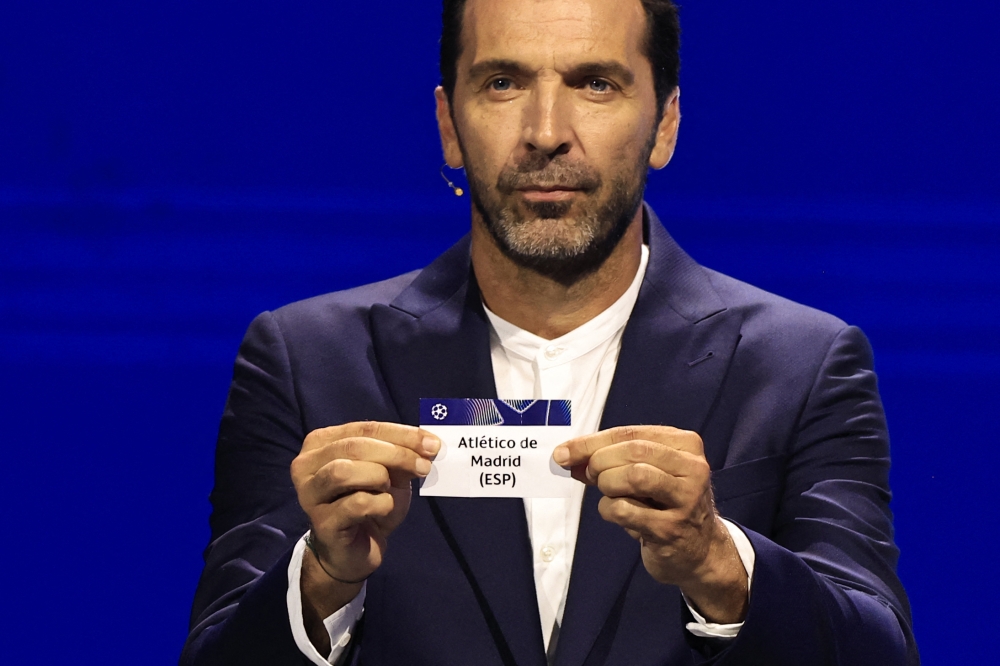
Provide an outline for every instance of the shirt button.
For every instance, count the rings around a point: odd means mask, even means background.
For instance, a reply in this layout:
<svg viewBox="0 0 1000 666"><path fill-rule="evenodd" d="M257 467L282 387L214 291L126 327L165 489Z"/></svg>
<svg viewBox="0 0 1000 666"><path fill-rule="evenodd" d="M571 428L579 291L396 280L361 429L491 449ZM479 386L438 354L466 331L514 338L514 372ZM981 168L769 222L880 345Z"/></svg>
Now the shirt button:
<svg viewBox="0 0 1000 666"><path fill-rule="evenodd" d="M351 639L351 635L349 632L344 634L338 642L336 646L342 647L346 647Z"/></svg>
<svg viewBox="0 0 1000 666"><path fill-rule="evenodd" d="M545 349L544 353L546 357L551 360L556 358L562 354L566 349L561 347L555 346L550 346Z"/></svg>
<svg viewBox="0 0 1000 666"><path fill-rule="evenodd" d="M554 558L555 554L555 550L552 546L547 545L540 549L541 559L545 562L551 562Z"/></svg>

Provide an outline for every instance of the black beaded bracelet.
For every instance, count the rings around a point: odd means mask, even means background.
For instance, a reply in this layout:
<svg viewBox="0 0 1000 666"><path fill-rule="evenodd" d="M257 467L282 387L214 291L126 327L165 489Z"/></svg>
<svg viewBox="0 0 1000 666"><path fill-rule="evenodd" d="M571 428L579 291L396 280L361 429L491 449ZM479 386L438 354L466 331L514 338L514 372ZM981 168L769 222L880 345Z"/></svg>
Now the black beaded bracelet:
<svg viewBox="0 0 1000 666"><path fill-rule="evenodd" d="M313 554L319 566L324 572L329 577L335 581L344 584L352 585L361 583L368 579L366 577L356 581L349 581L341 579L333 575L326 569L320 556L315 547L312 532L310 531L305 536L305 545Z"/></svg>

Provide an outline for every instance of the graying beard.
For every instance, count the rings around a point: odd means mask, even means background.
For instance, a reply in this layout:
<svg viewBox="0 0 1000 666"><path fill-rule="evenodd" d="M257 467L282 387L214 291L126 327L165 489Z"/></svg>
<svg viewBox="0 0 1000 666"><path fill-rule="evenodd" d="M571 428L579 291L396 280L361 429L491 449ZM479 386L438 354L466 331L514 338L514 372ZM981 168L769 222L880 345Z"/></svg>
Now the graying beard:
<svg viewBox="0 0 1000 666"><path fill-rule="evenodd" d="M521 266L530 269L566 285L572 284L600 267L620 242L641 204L647 174L643 170L635 193L629 192L623 181L613 181L613 194L608 202L591 217L591 222L618 211L617 216L601 239L595 235L595 224L583 225L582 229L587 232L583 244L579 243L574 247L534 247L535 252L529 252L529 248L515 248L510 244L509 234L503 234L496 220L490 217L478 196L475 187L471 187L474 203L482 216L485 225L505 256ZM505 227L508 231L515 226L507 218ZM501 211L503 217L509 211Z"/></svg>

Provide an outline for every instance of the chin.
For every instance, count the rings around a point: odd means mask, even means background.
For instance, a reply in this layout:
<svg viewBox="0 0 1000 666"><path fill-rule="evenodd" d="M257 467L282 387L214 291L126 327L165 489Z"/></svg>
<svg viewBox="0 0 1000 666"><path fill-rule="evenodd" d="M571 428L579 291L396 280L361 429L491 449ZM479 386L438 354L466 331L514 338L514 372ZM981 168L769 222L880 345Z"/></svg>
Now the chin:
<svg viewBox="0 0 1000 666"><path fill-rule="evenodd" d="M494 232L505 240L507 245L521 249L527 253L539 252L546 254L573 254L575 250L582 250L605 232L605 226L598 217L571 202L549 202L525 204L521 203L492 219Z"/></svg>
<svg viewBox="0 0 1000 666"><path fill-rule="evenodd" d="M536 219L524 222L515 229L509 229L505 235L506 245L519 255L553 259L562 258L570 258L587 253L595 240L594 230L576 220L564 219Z"/></svg>
<svg viewBox="0 0 1000 666"><path fill-rule="evenodd" d="M641 202L641 187L635 192L620 185L610 189L611 195L600 201L591 195L582 200L531 202L500 196L491 199L489 188L471 187L473 202L481 215L481 219L502 253L515 263L566 284L574 282L598 269L609 256L621 240Z"/></svg>

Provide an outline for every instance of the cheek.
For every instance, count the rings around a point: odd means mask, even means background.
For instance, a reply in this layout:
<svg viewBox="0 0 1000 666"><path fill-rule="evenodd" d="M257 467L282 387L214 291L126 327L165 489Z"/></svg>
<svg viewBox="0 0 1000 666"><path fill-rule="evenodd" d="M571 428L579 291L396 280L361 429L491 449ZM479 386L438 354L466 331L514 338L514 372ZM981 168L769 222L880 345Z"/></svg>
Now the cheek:
<svg viewBox="0 0 1000 666"><path fill-rule="evenodd" d="M460 139L465 152L465 160L471 163L481 179L488 177L492 180L505 165L512 163L518 144L520 132L518 126L507 118L498 117L494 114L470 114L459 126Z"/></svg>
<svg viewBox="0 0 1000 666"><path fill-rule="evenodd" d="M641 117L613 117L609 114L594 112L579 115L577 134L584 152L590 159L609 163L613 165L637 159L644 149L652 132L652 127Z"/></svg>

